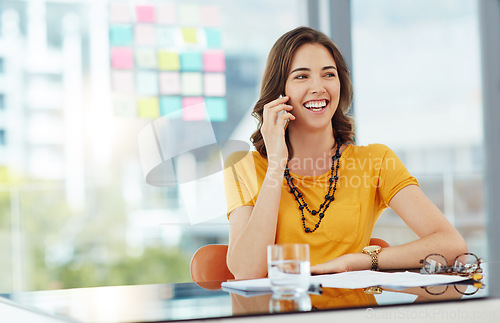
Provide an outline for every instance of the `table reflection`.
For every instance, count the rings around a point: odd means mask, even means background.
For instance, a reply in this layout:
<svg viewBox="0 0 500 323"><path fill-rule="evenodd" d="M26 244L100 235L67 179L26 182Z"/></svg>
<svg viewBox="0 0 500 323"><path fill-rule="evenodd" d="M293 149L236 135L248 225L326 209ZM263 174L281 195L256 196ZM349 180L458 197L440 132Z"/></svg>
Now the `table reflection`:
<svg viewBox="0 0 500 323"><path fill-rule="evenodd" d="M376 298L383 299L382 294L391 294L392 298L389 302L384 302L380 305L395 304L421 303L451 300L458 300L465 297L481 297L481 293L477 293L485 287L481 282L474 282L472 283L465 283L420 287L405 288L400 290L385 288L346 289L336 288L322 288L322 292L320 295L312 294L304 294L292 296L284 296L269 294L253 296L235 294L231 292L231 302L233 315L244 315L270 313L288 312L313 311L360 307L362 308L380 306ZM403 297L404 295L409 296L415 296L412 301L408 301L408 297Z"/></svg>

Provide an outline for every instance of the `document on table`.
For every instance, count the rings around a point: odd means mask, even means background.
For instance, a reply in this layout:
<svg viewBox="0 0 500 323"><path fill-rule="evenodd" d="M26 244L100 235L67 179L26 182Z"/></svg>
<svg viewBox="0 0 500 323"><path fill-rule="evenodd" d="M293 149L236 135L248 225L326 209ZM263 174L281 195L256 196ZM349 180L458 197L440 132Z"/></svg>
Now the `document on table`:
<svg viewBox="0 0 500 323"><path fill-rule="evenodd" d="M376 286L398 289L413 287L447 284L468 280L470 278L461 276L451 275L423 274L411 272L382 272L366 270L364 271L356 271L333 274L311 276L310 280L311 284L321 284L322 287L329 288L342 288L351 289L364 288ZM222 283L222 287L229 291L232 289L250 292L265 292L271 290L271 284L267 277L262 279L231 281Z"/></svg>

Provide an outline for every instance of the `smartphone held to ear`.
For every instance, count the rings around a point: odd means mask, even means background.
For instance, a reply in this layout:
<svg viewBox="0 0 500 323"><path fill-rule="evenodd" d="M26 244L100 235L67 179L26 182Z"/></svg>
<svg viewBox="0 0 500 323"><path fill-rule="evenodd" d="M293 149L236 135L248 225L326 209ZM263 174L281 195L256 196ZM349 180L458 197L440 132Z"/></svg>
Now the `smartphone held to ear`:
<svg viewBox="0 0 500 323"><path fill-rule="evenodd" d="M287 119L285 120L284 129L286 129L289 121L289 119ZM282 110L278 112L277 116L286 112L285 110ZM280 95L279 98L283 98L284 96L285 95Z"/></svg>

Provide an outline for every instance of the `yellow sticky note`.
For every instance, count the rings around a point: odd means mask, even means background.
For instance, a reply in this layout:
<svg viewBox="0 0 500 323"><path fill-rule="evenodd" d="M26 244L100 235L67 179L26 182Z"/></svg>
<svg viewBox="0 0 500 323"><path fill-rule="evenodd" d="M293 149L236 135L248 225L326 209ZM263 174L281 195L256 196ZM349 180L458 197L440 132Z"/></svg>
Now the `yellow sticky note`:
<svg viewBox="0 0 500 323"><path fill-rule="evenodd" d="M140 98L138 101L138 113L139 117L144 118L149 118L153 119L158 118L160 117L159 102L158 98L156 97L143 97L145 98Z"/></svg>
<svg viewBox="0 0 500 323"><path fill-rule="evenodd" d="M168 70L175 71L180 70L180 63L179 54L174 52L162 50L158 52L158 68L161 70Z"/></svg>
<svg viewBox="0 0 500 323"><path fill-rule="evenodd" d="M182 33L183 37L185 43L196 44L198 43L197 35L197 31L196 28L181 28Z"/></svg>

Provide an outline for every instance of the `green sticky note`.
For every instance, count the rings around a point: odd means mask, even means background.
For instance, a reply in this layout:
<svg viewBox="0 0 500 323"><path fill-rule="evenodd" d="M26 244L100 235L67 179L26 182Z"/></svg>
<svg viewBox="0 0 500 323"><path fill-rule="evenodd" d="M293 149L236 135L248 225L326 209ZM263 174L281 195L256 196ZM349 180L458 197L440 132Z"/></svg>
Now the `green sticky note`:
<svg viewBox="0 0 500 323"><path fill-rule="evenodd" d="M207 113L207 117L210 121L215 122L220 122L227 121L228 118L227 105L225 98L213 97L208 97L204 99Z"/></svg>
<svg viewBox="0 0 500 323"><path fill-rule="evenodd" d="M170 51L159 50L158 55L158 68L161 70L171 70L175 71L180 69L180 61L178 53Z"/></svg>
<svg viewBox="0 0 500 323"><path fill-rule="evenodd" d="M158 98L156 97L143 97L138 100L138 113L139 117L143 118L147 118L154 119L159 117L160 115L159 105Z"/></svg>

